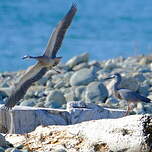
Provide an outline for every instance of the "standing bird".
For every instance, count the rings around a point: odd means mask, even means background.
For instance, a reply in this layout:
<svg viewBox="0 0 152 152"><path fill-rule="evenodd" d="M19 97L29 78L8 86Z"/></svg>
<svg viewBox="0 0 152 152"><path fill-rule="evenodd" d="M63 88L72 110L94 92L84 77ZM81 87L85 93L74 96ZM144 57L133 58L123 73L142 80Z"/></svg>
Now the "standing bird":
<svg viewBox="0 0 152 152"><path fill-rule="evenodd" d="M16 105L19 101L19 100L23 98L28 89L33 83L41 78L43 78L42 77L50 67L52 68L58 64L60 62L61 58L62 57L56 57L56 55L58 51L61 46L66 31L70 25L75 14L77 10L77 8L75 4L73 4L70 9L68 13L66 15L59 23L56 27L51 36L48 42L47 46L43 55L34 57L32 56L24 56L23 59L28 59L26 58L33 59L34 59L38 61L36 64L27 69L27 70L23 76L21 76L21 77L17 83L13 86L11 95L8 98L4 106L5 109L10 109Z"/></svg>
<svg viewBox="0 0 152 152"><path fill-rule="evenodd" d="M151 101L150 99L145 97L134 91L128 90L130 89L119 88L119 86L121 82L121 75L118 73L117 73L113 74L113 75L109 77L104 79L104 80L113 79L114 79L115 82L112 88L112 94L117 98L121 100L124 100L128 102L128 106L127 111L125 115L128 115L129 111L131 110L130 103L135 103L139 102L152 103L149 101Z"/></svg>

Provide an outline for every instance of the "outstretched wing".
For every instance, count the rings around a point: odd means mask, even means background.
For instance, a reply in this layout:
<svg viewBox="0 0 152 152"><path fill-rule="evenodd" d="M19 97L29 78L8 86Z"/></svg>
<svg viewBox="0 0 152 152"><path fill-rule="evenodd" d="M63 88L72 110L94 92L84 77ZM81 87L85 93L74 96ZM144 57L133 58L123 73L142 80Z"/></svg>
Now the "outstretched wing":
<svg viewBox="0 0 152 152"><path fill-rule="evenodd" d="M6 108L10 108L14 107L19 100L23 98L25 94L28 89L33 83L41 78L42 78L42 76L46 73L47 69L48 68L43 67L38 63L28 69L27 70L26 72L14 86L12 90L12 92L7 101L5 105Z"/></svg>
<svg viewBox="0 0 152 152"><path fill-rule="evenodd" d="M77 10L76 6L74 3L71 7L71 8L64 18L62 19L55 29L51 36L49 40L45 51L44 56L46 56L54 58L56 57L57 52L61 46L65 33L71 23L74 16Z"/></svg>

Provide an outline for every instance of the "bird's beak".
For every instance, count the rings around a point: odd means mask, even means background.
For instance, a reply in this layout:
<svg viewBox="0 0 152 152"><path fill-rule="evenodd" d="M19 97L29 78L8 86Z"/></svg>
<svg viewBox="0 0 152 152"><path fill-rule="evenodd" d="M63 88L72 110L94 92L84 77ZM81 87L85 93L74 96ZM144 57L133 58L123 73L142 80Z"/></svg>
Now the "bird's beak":
<svg viewBox="0 0 152 152"><path fill-rule="evenodd" d="M109 77L102 79L105 81L111 79L113 79L113 76Z"/></svg>
<svg viewBox="0 0 152 152"><path fill-rule="evenodd" d="M30 57L27 55L26 55L22 57L22 59L26 59Z"/></svg>

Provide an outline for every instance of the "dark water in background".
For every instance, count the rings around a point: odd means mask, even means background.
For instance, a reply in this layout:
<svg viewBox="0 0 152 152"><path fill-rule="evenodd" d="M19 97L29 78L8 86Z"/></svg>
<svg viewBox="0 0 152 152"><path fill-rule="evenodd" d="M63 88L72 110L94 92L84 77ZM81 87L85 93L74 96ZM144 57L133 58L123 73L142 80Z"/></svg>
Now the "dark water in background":
<svg viewBox="0 0 152 152"><path fill-rule="evenodd" d="M77 0L78 6L78 12L66 36L61 49L60 50L59 55L63 56L63 62L67 61L70 58L83 52L90 52L90 59L103 60L120 56L126 57L141 54L148 54L152 52L152 0ZM20 58L26 54L35 55L40 55L45 47L51 32L58 22L66 13L69 9L72 1L68 0L0 0L0 57L1 55L0 64L0 71L14 71L25 68L35 62L23 61Z"/></svg>

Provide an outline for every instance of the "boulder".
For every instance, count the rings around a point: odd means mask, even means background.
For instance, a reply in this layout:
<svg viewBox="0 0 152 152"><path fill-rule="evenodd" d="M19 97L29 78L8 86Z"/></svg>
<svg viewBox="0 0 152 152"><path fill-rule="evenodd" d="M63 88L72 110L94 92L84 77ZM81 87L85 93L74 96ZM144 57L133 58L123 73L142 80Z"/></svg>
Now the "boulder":
<svg viewBox="0 0 152 152"><path fill-rule="evenodd" d="M66 66L70 67L68 68L73 68L74 66L79 64L83 62L88 62L89 56L89 54L88 53L84 53L78 56L76 56L72 58L68 61L67 60Z"/></svg>
<svg viewBox="0 0 152 152"><path fill-rule="evenodd" d="M88 84L94 80L96 78L94 74L91 69L85 68L83 69L82 69L74 73L71 77L70 82L71 86L88 85L86 84Z"/></svg>
<svg viewBox="0 0 152 152"><path fill-rule="evenodd" d="M49 107L52 108L50 107L54 108L58 108L62 106L62 105L66 103L66 102L65 98L63 94L60 90L53 90L51 91L50 91L46 99L45 103L45 107Z"/></svg>
<svg viewBox="0 0 152 152"><path fill-rule="evenodd" d="M85 96L85 100L91 102L98 103L102 103L106 100L108 96L108 92L105 86L100 82L91 82L86 88Z"/></svg>

